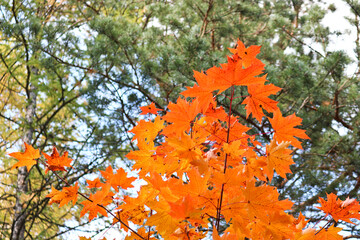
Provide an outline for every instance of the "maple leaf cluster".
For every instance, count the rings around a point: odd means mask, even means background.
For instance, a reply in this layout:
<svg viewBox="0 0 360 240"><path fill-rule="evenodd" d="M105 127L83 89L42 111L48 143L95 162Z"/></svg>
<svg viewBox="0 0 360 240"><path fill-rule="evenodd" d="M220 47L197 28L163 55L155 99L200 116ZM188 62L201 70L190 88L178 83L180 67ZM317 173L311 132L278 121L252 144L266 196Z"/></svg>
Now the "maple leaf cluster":
<svg viewBox="0 0 360 240"><path fill-rule="evenodd" d="M124 239L156 239L160 236L164 239L202 239L209 235L214 239L296 239L300 240L319 239L343 239L338 233L341 229L331 224L332 220L351 222L350 219L360 219L360 205L355 199L339 200L335 194L328 195L328 201L320 198L321 210L332 218L324 227L311 226L307 228L308 222L302 214L297 218L287 213L294 204L289 200L279 200L279 194L276 188L270 185L274 172L285 179L291 171L289 166L293 164L291 153L295 148L302 149L300 139L310 139L300 127L302 119L295 115L283 116L275 101L270 96L278 93L281 89L272 84L268 84L264 72L265 65L256 57L260 52L260 46L251 46L247 48L239 40L236 48L230 50L232 55L227 58L227 62L211 68L203 72L193 72L197 83L182 92L176 103L170 103L165 111L156 107L154 103L141 108L143 115L148 116L148 120L141 120L130 132L134 134L133 138L138 148L125 156L134 161L133 170L147 183L142 185L135 197L121 194L121 190L131 188L137 178L130 177L121 167L114 172L111 166L101 173L101 177L86 182L93 193L89 195L79 193L84 199L81 217L88 213L89 222L100 214L113 217L113 224L119 223L119 227L130 234ZM248 133L251 128L232 113L233 101L238 98L239 87L247 92L241 103L245 109L247 117L259 122L268 121L272 128L272 140L267 144ZM78 185L65 187L60 191L54 189L47 197L51 198L50 203L64 204L77 201ZM54 147L52 156L44 155L48 161L46 171L62 171L71 166L66 154L61 157ZM14 153L10 154L21 161L13 166L31 166L39 156L27 143L25 153ZM225 96L230 104L227 111L218 105L217 96ZM110 204L117 206L111 211L107 208ZM135 230L129 226L134 224L139 227Z"/></svg>
<svg viewBox="0 0 360 240"><path fill-rule="evenodd" d="M66 171L65 167L71 167L72 159L68 158L68 153L66 150L62 156L61 156L54 145L53 150L51 156L43 152L42 153L46 160L47 161L43 162L46 167L45 172L46 174L49 170L54 171ZM25 152L17 152L9 153L9 155L17 159L19 161L11 167L12 169L20 167L26 166L28 171L30 171L31 167L37 163L37 159L40 159L41 156L39 150L35 149L30 145L24 142L25 148Z"/></svg>

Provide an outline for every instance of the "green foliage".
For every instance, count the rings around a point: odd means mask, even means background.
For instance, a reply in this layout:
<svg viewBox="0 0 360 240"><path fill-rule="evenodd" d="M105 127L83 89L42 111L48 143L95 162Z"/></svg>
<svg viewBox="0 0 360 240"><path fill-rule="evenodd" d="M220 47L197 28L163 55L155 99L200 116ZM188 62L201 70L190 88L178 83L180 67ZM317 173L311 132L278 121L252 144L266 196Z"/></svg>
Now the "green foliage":
<svg viewBox="0 0 360 240"><path fill-rule="evenodd" d="M76 156L78 167L83 173L93 171L100 159L114 163L122 159L132 146L128 132L138 119L139 107L155 101L157 107L162 107L175 100L185 86L194 82L192 69L207 69L226 60L225 49L238 38L248 45L262 45L260 57L267 66L268 79L284 89L276 96L284 113L295 112L304 119L303 123L312 140L307 143L304 151L295 150L294 155L297 164L292 167L293 174L288 182L279 177L273 179L273 184L281 189L282 197L289 197L298 204L296 211L308 209L314 211L313 221L317 221L316 210L308 208L328 191L333 189L343 195L358 196L360 185L359 156L360 97L359 74L358 69L350 71L351 66L359 66L360 42L356 40L353 47L355 59L352 53L330 49L330 40L335 36L348 37L344 32L332 32L322 21L326 14L338 11L335 5L322 4L315 1L273 1L267 0L235 1L231 0L213 1L118 1L114 0L66 1L61 4L28 0L16 4L17 22L12 11L14 2L2 0L0 4L3 13L0 20L1 36L1 74L2 78L0 131L2 141L1 156L12 146L8 142L15 142L21 138L26 125L24 121L24 110L28 103L27 94L30 82L36 87L37 103L35 130L33 141L42 149L53 144L68 146L72 156ZM344 1L353 12L348 18L357 37L360 13L358 1ZM249 122L240 107L235 107L232 111L260 132L266 133L270 123ZM13 198L9 197L1 205L7 207L0 214L0 219L9 219L7 211L11 212ZM11 226L7 220L2 229L6 237ZM16 177L11 172L9 180L4 185L14 182ZM9 165L8 158L1 167L4 171ZM38 74L30 74L31 67L38 69ZM70 172L76 181L78 173ZM234 102L240 104L243 99L239 98ZM360 229L353 230L359 235Z"/></svg>

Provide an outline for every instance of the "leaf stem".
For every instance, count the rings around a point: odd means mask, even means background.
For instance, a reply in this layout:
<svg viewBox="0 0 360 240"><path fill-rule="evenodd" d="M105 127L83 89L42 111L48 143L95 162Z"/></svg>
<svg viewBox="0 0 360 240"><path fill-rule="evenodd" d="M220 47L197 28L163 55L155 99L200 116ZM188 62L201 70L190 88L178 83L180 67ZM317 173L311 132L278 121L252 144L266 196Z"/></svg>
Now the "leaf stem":
<svg viewBox="0 0 360 240"><path fill-rule="evenodd" d="M332 224L334 220L333 219L329 219L331 220L327 220L329 221L319 230L314 234L316 235L325 228L327 228Z"/></svg>

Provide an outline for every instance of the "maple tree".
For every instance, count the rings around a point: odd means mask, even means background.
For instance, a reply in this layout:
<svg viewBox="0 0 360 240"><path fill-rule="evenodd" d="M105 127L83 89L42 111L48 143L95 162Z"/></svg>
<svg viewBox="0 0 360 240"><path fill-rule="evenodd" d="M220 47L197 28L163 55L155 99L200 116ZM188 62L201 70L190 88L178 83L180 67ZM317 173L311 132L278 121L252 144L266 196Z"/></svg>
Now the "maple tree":
<svg viewBox="0 0 360 240"><path fill-rule="evenodd" d="M354 199L339 200L334 193L328 195L328 200L319 199L320 209L324 212L323 225L314 224L310 226L301 213L297 218L288 213L293 204L289 199L280 200L278 190L269 184L275 173L285 178L291 171L289 166L293 164L291 153L294 148L302 149L300 139L309 139L304 130L298 128L303 120L294 114L284 117L277 105L269 96L277 93L280 89L272 84L268 84L264 72L265 65L256 57L260 50L259 46L246 47L239 40L236 49L230 49L232 55L228 57L228 62L211 68L204 72L194 72L194 76L198 84L187 88L178 99L176 103L170 103L166 112L152 104L142 108L143 114L148 116L148 120L140 120L132 130L138 149L127 154L127 158L134 161L133 169L145 183L141 185L136 197L128 195L123 195L123 191L134 186L135 177L130 177L121 167L115 171L110 165L97 179L86 181L92 193L88 195L79 191L78 183L72 186L55 172L66 171L66 167L71 167L71 160L66 152L61 157L54 146L52 156L42 153L47 161L42 161L39 152L25 142L26 149L24 153L10 153L20 161L13 167L27 166L28 170L39 161L46 167L45 172L52 171L68 186L60 190L53 188L51 193L46 196L51 198L50 204L57 203L61 206L71 202L75 204L79 195L85 198L80 216L87 215L90 222L100 214L113 217L113 224L119 224L119 228L130 233L125 239L155 239L160 236L165 239L202 239L210 235L215 239L342 239L341 228L336 226L336 222L343 221L352 223L351 219L360 219L360 203ZM258 122L269 121L273 129L273 139L268 143L248 133L251 129L240 122L239 118L232 114L232 104L238 93L239 88L246 90L248 94L242 102L249 118L255 118ZM229 111L217 106L217 96L222 96L230 100Z"/></svg>

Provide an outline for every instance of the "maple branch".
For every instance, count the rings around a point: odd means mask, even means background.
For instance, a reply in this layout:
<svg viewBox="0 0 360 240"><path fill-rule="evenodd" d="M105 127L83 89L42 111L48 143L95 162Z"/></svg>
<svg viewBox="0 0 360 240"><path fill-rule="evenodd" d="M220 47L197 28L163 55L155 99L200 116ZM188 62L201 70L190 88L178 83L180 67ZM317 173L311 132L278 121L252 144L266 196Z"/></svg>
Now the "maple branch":
<svg viewBox="0 0 360 240"><path fill-rule="evenodd" d="M313 227L314 227L321 221L325 219L328 215L326 215L320 219L315 223Z"/></svg>
<svg viewBox="0 0 360 240"><path fill-rule="evenodd" d="M100 204L98 204L96 205L102 208L117 220L122 224L136 235L142 239L145 240L147 240L139 234L129 226L113 213L104 206ZM63 182L68 186L71 187L71 184L70 184L62 177L57 173L54 170L50 169L55 175L55 176ZM91 202L93 202L93 200L92 200L88 197L82 193L78 191L76 192L87 200ZM44 166L48 166L49 165L42 160L40 158L39 160Z"/></svg>
<svg viewBox="0 0 360 240"><path fill-rule="evenodd" d="M204 17L202 26L200 30L200 37L201 39L204 35L206 31L207 26L209 22L208 19L207 20L209 14L213 7L213 0L210 0L209 3L208 8L206 12Z"/></svg>
<svg viewBox="0 0 360 240"><path fill-rule="evenodd" d="M26 75L26 83L25 88L26 94L28 97L30 96L29 87L31 75L31 71L29 63L30 58L29 49L29 45L27 40L26 39L23 31L20 31L20 40L22 43L25 49L25 57L27 74ZM11 10L13 14L16 24L19 25L19 21L17 13L17 10L15 6L15 2L14 0L12 6ZM20 8L21 4L19 7Z"/></svg>
<svg viewBox="0 0 360 240"><path fill-rule="evenodd" d="M234 86L232 86L231 89L231 94L229 110L228 115L228 123L227 136L226 143L229 143L230 136L230 132L231 126L230 127L231 122L232 106L232 102L234 98ZM221 212L223 197L224 191L224 187L225 183L223 183L221 189L220 200L218 205L216 223L216 227L217 231L219 231L220 225ZM224 163L224 168L223 172L224 174L226 173L227 165L227 161L228 155L226 152Z"/></svg>
<svg viewBox="0 0 360 240"><path fill-rule="evenodd" d="M17 79L16 75L12 72L11 68L14 64L15 65L16 62L15 62L10 66L8 66L8 65L2 54L0 52L0 58L3 63L7 69L7 70L11 76L21 87L25 89L25 86Z"/></svg>
<svg viewBox="0 0 360 240"><path fill-rule="evenodd" d="M244 98L251 96L249 95L242 95L238 96L233 98L233 99Z"/></svg>
<svg viewBox="0 0 360 240"><path fill-rule="evenodd" d="M216 208L216 205L211 201L211 197L210 199L204 196L200 195L199 196L199 197L203 197L204 198L211 204ZM211 217L215 219L215 217L211 216ZM206 214L208 215L207 212ZM210 215L209 214L209 216L210 216Z"/></svg>
<svg viewBox="0 0 360 240"><path fill-rule="evenodd" d="M344 237L343 236L343 240L356 238L360 239L360 235L352 235Z"/></svg>
<svg viewBox="0 0 360 240"><path fill-rule="evenodd" d="M335 120L340 123L345 127L351 130L354 130L354 128L343 120L340 116L339 110L341 107L340 105L339 107L339 102L338 98L340 91L340 89L338 89L335 91L335 95L333 101L333 102L335 105L335 111L334 120Z"/></svg>
<svg viewBox="0 0 360 240"><path fill-rule="evenodd" d="M320 53L320 52L316 50L308 44L307 44L303 41L296 37L295 37L293 33L288 31L288 30L285 29L285 26L283 26L282 29L286 34L289 34L287 35L294 39L301 44L308 47L309 48L314 52L318 53L317 54L323 58L324 58L324 55Z"/></svg>
<svg viewBox="0 0 360 240"><path fill-rule="evenodd" d="M354 197L356 196L358 191L360 187L360 176L357 177L357 182L354 187L349 193L349 195L348 193L349 197Z"/></svg>
<svg viewBox="0 0 360 240"><path fill-rule="evenodd" d="M270 137L267 135L266 134L263 128L264 128L263 124L262 126L257 125L251 118L247 118L247 117L243 115L235 109L232 109L232 112L241 118L245 121L250 124L263 133L265 134L263 135L267 141L270 141ZM230 107L223 103L220 103L220 105L228 109Z"/></svg>
<svg viewBox="0 0 360 240"><path fill-rule="evenodd" d="M231 122L232 106L232 102L234 98L234 86L232 86L231 91L231 96L229 109L228 118L228 125L227 134L227 138L226 142L229 143L230 134L230 130L231 126L230 127ZM227 163L227 153L225 157L224 168L224 174L226 173Z"/></svg>
<svg viewBox="0 0 360 240"><path fill-rule="evenodd" d="M62 104L46 119L45 123L40 125L40 130L35 138L34 142L36 142L40 137L42 133L46 132L47 127L51 122L54 117L65 107L72 102L77 99L81 96L85 94L85 92L78 94L75 96L65 101L64 99L59 100L58 103L62 102ZM43 115L41 118L45 117L47 115ZM49 110L46 114L50 112L50 110ZM51 110L53 110L52 108Z"/></svg>
<svg viewBox="0 0 360 240"><path fill-rule="evenodd" d="M94 72L99 75L110 80L111 81L121 85L128 88L136 90L143 94L149 101L154 102L157 106L158 107L162 108L160 104L156 101L155 101L153 97L149 95L146 91L142 89L140 85L133 82L136 86L131 85L123 82L124 81L119 81L111 77L108 73L109 72L103 73L98 71L90 67L86 67L72 63L66 61L58 57L54 54L44 48L41 48L42 51L47 54L53 58L58 62L65 65L83 70L90 73L90 72Z"/></svg>

